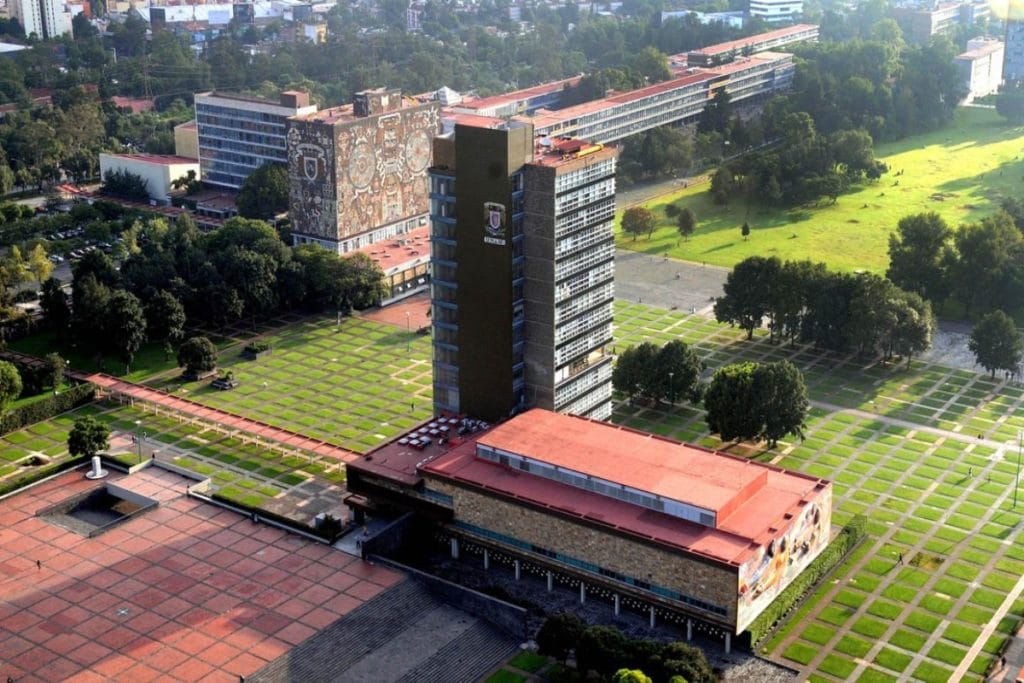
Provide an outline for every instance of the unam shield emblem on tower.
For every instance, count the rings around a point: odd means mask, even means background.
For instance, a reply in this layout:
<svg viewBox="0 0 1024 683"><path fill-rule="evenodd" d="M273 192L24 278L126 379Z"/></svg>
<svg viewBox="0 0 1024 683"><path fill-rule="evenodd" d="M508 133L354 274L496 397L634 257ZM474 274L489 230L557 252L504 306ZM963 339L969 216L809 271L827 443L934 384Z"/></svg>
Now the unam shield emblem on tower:
<svg viewBox="0 0 1024 683"><path fill-rule="evenodd" d="M298 149L302 165L303 175L310 181L317 181L323 174L326 154L323 148L317 145L307 144L300 144Z"/></svg>
<svg viewBox="0 0 1024 683"><path fill-rule="evenodd" d="M505 206L501 204L492 202L484 202L485 233L484 242L490 244L505 245Z"/></svg>

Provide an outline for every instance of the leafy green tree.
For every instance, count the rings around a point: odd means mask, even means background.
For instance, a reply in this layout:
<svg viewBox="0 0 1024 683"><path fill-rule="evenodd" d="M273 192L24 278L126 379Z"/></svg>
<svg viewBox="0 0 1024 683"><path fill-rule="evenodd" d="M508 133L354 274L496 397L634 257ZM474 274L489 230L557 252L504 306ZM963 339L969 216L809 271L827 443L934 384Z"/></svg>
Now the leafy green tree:
<svg viewBox="0 0 1024 683"><path fill-rule="evenodd" d="M933 212L905 216L898 223L896 232L890 235L888 251L891 262L885 276L902 289L915 292L938 305L946 299L949 292L948 279L944 257L948 242L953 233L942 217Z"/></svg>
<svg viewBox="0 0 1024 683"><path fill-rule="evenodd" d="M48 259L45 248L41 244L37 243L30 252L26 265L27 270L33 275L40 287L45 280L49 278L52 273L55 265Z"/></svg>
<svg viewBox="0 0 1024 683"><path fill-rule="evenodd" d="M748 222L744 221L741 227L741 235L745 241L748 239L751 231L750 226Z"/></svg>
<svg viewBox="0 0 1024 683"><path fill-rule="evenodd" d="M632 234L634 241L639 234L647 233L648 238L653 231L656 225L656 220L654 214L647 208L640 206L627 208L622 217L621 226L624 232Z"/></svg>
<svg viewBox="0 0 1024 683"><path fill-rule="evenodd" d="M756 397L754 389L754 371L757 365L753 363L725 365L716 370L704 395L704 404L706 411L706 422L710 431L718 434L723 441L754 438L760 433L762 422L756 403Z"/></svg>
<svg viewBox="0 0 1024 683"><path fill-rule="evenodd" d="M755 403L763 420L760 432L756 437L767 440L769 449L775 448L779 439L791 433L802 437L809 405L807 392L802 374L791 362L781 361L761 364L754 370L754 383Z"/></svg>
<svg viewBox="0 0 1024 683"><path fill-rule="evenodd" d="M102 347L106 339L106 331L103 326L106 321L106 313L111 295L110 289L97 281L96 276L90 273L81 278L76 278L72 292L74 329L79 339L91 346L98 349Z"/></svg>
<svg viewBox="0 0 1024 683"><path fill-rule="evenodd" d="M548 618L542 626L537 635L538 650L540 654L553 657L564 662L570 651L575 648L587 625L584 620L574 613L559 613Z"/></svg>
<svg viewBox="0 0 1024 683"><path fill-rule="evenodd" d="M645 674L639 669L632 669L622 668L615 672L612 678L612 683L653 683L652 679Z"/></svg>
<svg viewBox="0 0 1024 683"><path fill-rule="evenodd" d="M737 188L734 171L727 165L721 165L715 172L712 177L710 188L710 192L714 203L720 205L727 204L736 192Z"/></svg>
<svg viewBox="0 0 1024 683"><path fill-rule="evenodd" d="M184 327L187 319L183 305L174 295L165 290L158 290L147 303L145 309L148 336L150 340L164 343L168 346L176 344L184 337Z"/></svg>
<svg viewBox="0 0 1024 683"><path fill-rule="evenodd" d="M196 336L188 339L180 346L177 359L179 367L185 368L186 373L196 376L215 370L217 365L217 350L213 343L205 336Z"/></svg>
<svg viewBox="0 0 1024 683"><path fill-rule="evenodd" d="M696 214L692 208L686 207L680 211L676 217L676 226L681 236L686 240L694 233L697 225L697 219Z"/></svg>
<svg viewBox="0 0 1024 683"><path fill-rule="evenodd" d="M1015 374L1024 357L1024 342L1012 319L999 309L984 316L973 328L968 343L968 348L975 356L978 364L990 372L994 379L996 370L1002 370Z"/></svg>
<svg viewBox="0 0 1024 683"><path fill-rule="evenodd" d="M20 374L16 366L6 361L0 361L0 411L5 412L8 405L22 393L22 382Z"/></svg>
<svg viewBox="0 0 1024 683"><path fill-rule="evenodd" d="M128 200L144 202L149 199L148 182L140 176L129 171L120 169L116 170L108 170L104 177L100 193Z"/></svg>
<svg viewBox="0 0 1024 683"><path fill-rule="evenodd" d="M1013 266L1012 257L1017 251L1024 239L1013 223L1012 218L1002 211L975 224L965 224L954 234L955 258L951 267L952 282L954 290L965 305L968 315L973 310L988 310L1000 297L1000 289L1007 269Z"/></svg>
<svg viewBox="0 0 1024 683"><path fill-rule="evenodd" d="M109 448L109 429L105 424L90 416L84 416L76 420L69 434L67 443L69 453L73 456L83 456L90 458L100 452Z"/></svg>
<svg viewBox="0 0 1024 683"><path fill-rule="evenodd" d="M632 403L636 396L644 394L649 382L649 378L658 371L655 365L658 353L656 345L650 342L644 342L637 346L626 349L617 359L612 375L613 389L627 395Z"/></svg>
<svg viewBox="0 0 1024 683"><path fill-rule="evenodd" d="M652 368L655 374L651 379L658 399L667 399L674 404L679 396L685 396L691 401L696 403L702 398L703 386L699 380L705 366L695 350L680 340L673 340L668 342L658 351Z"/></svg>
<svg viewBox="0 0 1024 683"><path fill-rule="evenodd" d="M660 655L663 666L662 674L672 683L677 683L674 678L681 678L684 683L715 683L719 678L708 661L702 649L696 646L680 642L673 642L665 645ZM647 669L653 672L652 667L648 666Z"/></svg>
<svg viewBox="0 0 1024 683"><path fill-rule="evenodd" d="M44 359L46 369L46 373L49 383L56 395L64 379L64 375L67 365L65 360L55 351L46 355Z"/></svg>
<svg viewBox="0 0 1024 683"><path fill-rule="evenodd" d="M706 421L712 433L718 433L723 440L746 439L765 439L769 448L774 448L780 438L791 433L802 435L809 403L802 375L797 368L787 361L763 364L747 363L724 366L715 373L705 395Z"/></svg>
<svg viewBox="0 0 1024 683"><path fill-rule="evenodd" d="M617 628L605 626L589 626L582 634L576 649L577 668L582 672L586 673L592 670L605 677L609 677L619 668L621 663L627 660L629 652L629 642Z"/></svg>
<svg viewBox="0 0 1024 683"><path fill-rule="evenodd" d="M909 368L914 355L924 352L931 347L936 327L936 320L929 302L916 293L899 290L896 300L895 317L895 325L891 331L888 348L890 356L894 354L905 357Z"/></svg>
<svg viewBox="0 0 1024 683"><path fill-rule="evenodd" d="M1011 123L1017 125L1024 123L1024 88L1018 83L1005 85L1000 91L996 98L996 109L1000 116L1004 117Z"/></svg>
<svg viewBox="0 0 1024 683"><path fill-rule="evenodd" d="M733 114L733 109L730 96L725 87L717 88L713 98L704 108L699 118L697 126L697 133L719 132L724 134L728 130Z"/></svg>
<svg viewBox="0 0 1024 683"><path fill-rule="evenodd" d="M673 76L669 68L667 55L654 47L648 46L639 51L632 61L632 69L642 76L646 83L653 84L668 80Z"/></svg>
<svg viewBox="0 0 1024 683"><path fill-rule="evenodd" d="M136 353L146 338L146 327L147 323L142 305L136 296L124 290L117 290L112 293L108 302L104 317L103 329L106 336L106 343L121 359L125 364L127 373Z"/></svg>
<svg viewBox="0 0 1024 683"><path fill-rule="evenodd" d="M268 162L250 174L240 188L236 202L241 216L254 219L270 219L278 214L288 210L288 183L287 170L279 164Z"/></svg>
<svg viewBox="0 0 1024 683"><path fill-rule="evenodd" d="M754 256L746 259L737 264L727 277L724 287L724 296L719 298L714 305L716 320L738 326L747 332L748 340L752 338L753 330L760 326L770 307L772 286L781 267L781 262L775 257L767 258Z"/></svg>
<svg viewBox="0 0 1024 683"><path fill-rule="evenodd" d="M43 282L40 306L45 321L56 332L58 339L62 339L67 332L71 319L71 310L67 302L67 298L62 288L60 281L52 277Z"/></svg>

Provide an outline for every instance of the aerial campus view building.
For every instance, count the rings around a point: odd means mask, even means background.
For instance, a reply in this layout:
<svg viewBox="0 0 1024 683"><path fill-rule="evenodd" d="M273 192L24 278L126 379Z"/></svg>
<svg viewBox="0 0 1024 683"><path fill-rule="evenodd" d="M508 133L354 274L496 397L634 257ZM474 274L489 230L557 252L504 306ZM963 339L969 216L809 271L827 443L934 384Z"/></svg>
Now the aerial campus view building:
<svg viewBox="0 0 1024 683"><path fill-rule="evenodd" d="M617 615L624 606L643 613L653 626L659 619L684 626L689 637L695 624L724 638L726 648L825 547L830 538L832 488L828 481L598 421L533 408L496 426L443 416L349 464L348 469L349 504L356 509L414 511L420 520L427 520L453 558L472 556L488 569L492 562L512 566L517 580L524 572L543 578L551 591L555 583L578 590L580 602L599 597L611 603Z"/></svg>

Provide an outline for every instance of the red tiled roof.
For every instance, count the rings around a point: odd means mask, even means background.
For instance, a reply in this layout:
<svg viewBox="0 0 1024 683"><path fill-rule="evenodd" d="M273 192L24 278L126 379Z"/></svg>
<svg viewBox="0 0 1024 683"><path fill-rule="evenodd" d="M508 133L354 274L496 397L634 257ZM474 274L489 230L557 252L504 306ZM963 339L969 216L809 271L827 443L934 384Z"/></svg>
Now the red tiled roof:
<svg viewBox="0 0 1024 683"><path fill-rule="evenodd" d="M776 531L790 526L785 517L816 497L829 482L605 423L533 409L422 466L423 472L499 493L567 514L577 516L730 564L743 562L756 546L774 536ZM709 527L496 464L476 457L476 443L718 512L717 527Z"/></svg>
<svg viewBox="0 0 1024 683"><path fill-rule="evenodd" d="M582 78L577 76L522 89L499 95L481 98L465 99L459 104L453 106L469 109L479 110L530 99L537 96L561 90L567 85L575 86Z"/></svg>
<svg viewBox="0 0 1024 683"><path fill-rule="evenodd" d="M738 51L749 45L753 46L776 39L798 34L813 29L817 29L818 25L808 24L798 24L793 26L779 29L731 41L721 43L690 51L690 54L697 54L714 55L728 53L734 50Z"/></svg>

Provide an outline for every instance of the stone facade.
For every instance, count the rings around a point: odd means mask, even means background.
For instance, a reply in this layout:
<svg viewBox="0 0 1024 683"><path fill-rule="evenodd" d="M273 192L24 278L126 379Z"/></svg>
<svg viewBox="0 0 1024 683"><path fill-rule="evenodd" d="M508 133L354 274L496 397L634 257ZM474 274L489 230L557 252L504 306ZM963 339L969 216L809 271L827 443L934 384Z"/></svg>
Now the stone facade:
<svg viewBox="0 0 1024 683"><path fill-rule="evenodd" d="M396 95L398 105L359 117L348 107L342 111L330 110L290 120L288 132L288 166L291 219L294 233L336 242L427 213L429 207L427 169L431 162L432 138L441 131L438 103L408 106Z"/></svg>
<svg viewBox="0 0 1024 683"><path fill-rule="evenodd" d="M690 611L696 617L719 624L737 633L738 567L716 562L624 536L617 533L545 511L508 501L495 495L469 490L429 476L426 483L431 489L453 497L454 520L472 525L587 562L605 569L725 608L724 616L679 603L680 610ZM609 580L599 575L595 575L596 579Z"/></svg>

